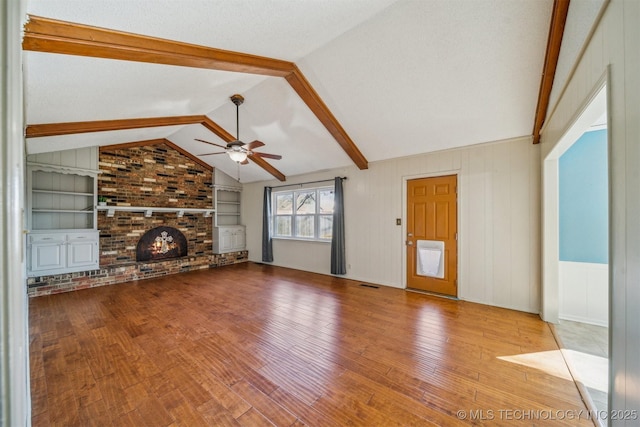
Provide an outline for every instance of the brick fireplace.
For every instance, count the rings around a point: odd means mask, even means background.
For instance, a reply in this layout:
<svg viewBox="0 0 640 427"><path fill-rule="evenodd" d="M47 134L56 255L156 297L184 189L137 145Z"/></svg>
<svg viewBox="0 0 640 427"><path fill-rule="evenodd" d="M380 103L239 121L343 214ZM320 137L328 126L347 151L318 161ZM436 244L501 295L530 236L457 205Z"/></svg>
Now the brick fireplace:
<svg viewBox="0 0 640 427"><path fill-rule="evenodd" d="M31 296L55 293L213 267L247 261L247 251L220 255L213 254L212 242L213 218L199 213L153 212L115 211L110 217L105 210L98 212L98 228L100 232L100 270L32 278L28 279L28 291ZM161 140L142 145L136 144L101 147L99 154L98 194L107 198L107 204L111 206L211 209L213 205L213 170L189 156L168 141ZM179 234L184 239L185 251L174 257L157 256L150 259L137 258L138 243L145 234L153 229L162 231L173 230L172 239Z"/></svg>

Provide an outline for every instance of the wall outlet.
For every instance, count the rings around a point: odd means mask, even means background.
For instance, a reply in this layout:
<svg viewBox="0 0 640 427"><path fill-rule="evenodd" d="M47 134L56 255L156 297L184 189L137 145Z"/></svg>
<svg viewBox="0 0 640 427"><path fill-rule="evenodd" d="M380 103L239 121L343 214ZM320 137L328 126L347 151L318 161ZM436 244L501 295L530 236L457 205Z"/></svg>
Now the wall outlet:
<svg viewBox="0 0 640 427"><path fill-rule="evenodd" d="M399 225L397 226L401 225L401 218L396 218L396 225Z"/></svg>

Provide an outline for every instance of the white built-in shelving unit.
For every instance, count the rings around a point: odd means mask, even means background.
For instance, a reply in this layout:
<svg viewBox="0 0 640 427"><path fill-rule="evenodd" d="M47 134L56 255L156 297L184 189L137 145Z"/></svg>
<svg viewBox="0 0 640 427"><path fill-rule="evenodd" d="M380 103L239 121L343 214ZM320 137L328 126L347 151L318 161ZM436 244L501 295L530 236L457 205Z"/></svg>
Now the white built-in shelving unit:
<svg viewBox="0 0 640 427"><path fill-rule="evenodd" d="M213 242L213 249L214 253L224 253L240 251L244 250L246 246L246 235L245 226L241 224L241 188L237 187L215 185L214 190L215 216Z"/></svg>
<svg viewBox="0 0 640 427"><path fill-rule="evenodd" d="M96 219L95 212L97 185L97 171L74 168L69 168L31 163L28 166L28 174L27 181L29 192L28 224L31 231L71 229L96 229Z"/></svg>
<svg viewBox="0 0 640 427"><path fill-rule="evenodd" d="M27 166L27 227L27 275L32 276L40 276L90 270L99 268L99 233L97 229L96 206L97 182L98 170L29 162Z"/></svg>
<svg viewBox="0 0 640 427"><path fill-rule="evenodd" d="M215 212L216 210L215 220L215 226L232 225L239 225L241 221L240 222L241 189L233 187L216 187L214 188Z"/></svg>

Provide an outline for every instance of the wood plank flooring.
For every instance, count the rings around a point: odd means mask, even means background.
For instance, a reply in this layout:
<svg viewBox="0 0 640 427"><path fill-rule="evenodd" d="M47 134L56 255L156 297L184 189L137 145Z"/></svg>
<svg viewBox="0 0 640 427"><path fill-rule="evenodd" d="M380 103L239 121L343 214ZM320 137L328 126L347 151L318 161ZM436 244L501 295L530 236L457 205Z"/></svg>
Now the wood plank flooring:
<svg viewBox="0 0 640 427"><path fill-rule="evenodd" d="M358 282L251 263L30 299L30 347L33 426L337 426L576 425L593 426L561 356L548 326L535 315L382 287L362 287Z"/></svg>

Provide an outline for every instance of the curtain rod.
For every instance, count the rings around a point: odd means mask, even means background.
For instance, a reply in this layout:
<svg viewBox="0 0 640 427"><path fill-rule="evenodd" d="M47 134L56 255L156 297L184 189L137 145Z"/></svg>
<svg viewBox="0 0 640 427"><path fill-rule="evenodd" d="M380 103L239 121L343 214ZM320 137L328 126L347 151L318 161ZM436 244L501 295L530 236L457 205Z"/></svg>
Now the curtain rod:
<svg viewBox="0 0 640 427"><path fill-rule="evenodd" d="M323 180L313 181L298 183L287 184L276 186L269 186L269 188L278 188L290 186L304 185L309 184L325 182L334 181L334 178L330 179L327 179ZM347 177L338 177L342 180L347 180Z"/></svg>

